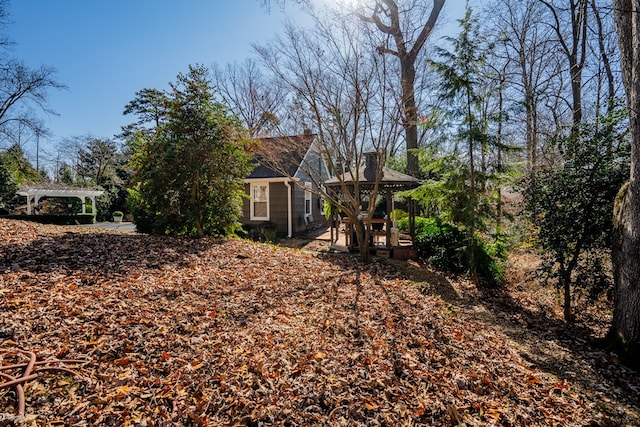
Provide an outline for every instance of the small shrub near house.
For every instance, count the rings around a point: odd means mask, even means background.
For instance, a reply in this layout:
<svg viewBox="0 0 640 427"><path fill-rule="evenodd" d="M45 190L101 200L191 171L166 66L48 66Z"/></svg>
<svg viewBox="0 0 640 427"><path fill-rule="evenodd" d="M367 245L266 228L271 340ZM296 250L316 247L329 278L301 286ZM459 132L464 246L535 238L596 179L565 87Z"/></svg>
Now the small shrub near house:
<svg viewBox="0 0 640 427"><path fill-rule="evenodd" d="M275 243L277 240L277 224L271 222L267 222L257 225L246 225L242 227L248 239L255 241L269 243Z"/></svg>

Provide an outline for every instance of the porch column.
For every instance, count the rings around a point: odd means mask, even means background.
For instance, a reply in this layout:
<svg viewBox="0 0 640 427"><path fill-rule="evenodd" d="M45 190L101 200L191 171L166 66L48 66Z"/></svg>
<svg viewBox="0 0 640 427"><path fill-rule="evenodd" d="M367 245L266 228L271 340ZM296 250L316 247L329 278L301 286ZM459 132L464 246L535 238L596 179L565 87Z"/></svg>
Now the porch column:
<svg viewBox="0 0 640 427"><path fill-rule="evenodd" d="M291 238L293 234L293 229L292 198L292 190L291 183L285 179L284 184L287 189L287 228L288 238Z"/></svg>

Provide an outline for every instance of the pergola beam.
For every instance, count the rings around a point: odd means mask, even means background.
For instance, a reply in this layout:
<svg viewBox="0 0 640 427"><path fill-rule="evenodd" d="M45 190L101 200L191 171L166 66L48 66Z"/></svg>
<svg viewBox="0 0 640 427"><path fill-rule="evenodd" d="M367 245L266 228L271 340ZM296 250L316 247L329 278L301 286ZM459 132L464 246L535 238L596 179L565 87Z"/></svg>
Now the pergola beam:
<svg viewBox="0 0 640 427"><path fill-rule="evenodd" d="M18 191L17 194L27 198L27 215L32 215L31 202L34 201L35 214L38 214L37 210L39 205L39 200L44 197L59 198L77 198L81 200L82 204L82 214L86 213L85 203L87 198L91 199L92 207L92 212L93 216L96 216L96 198L104 194L105 191L85 189L54 189L28 188Z"/></svg>

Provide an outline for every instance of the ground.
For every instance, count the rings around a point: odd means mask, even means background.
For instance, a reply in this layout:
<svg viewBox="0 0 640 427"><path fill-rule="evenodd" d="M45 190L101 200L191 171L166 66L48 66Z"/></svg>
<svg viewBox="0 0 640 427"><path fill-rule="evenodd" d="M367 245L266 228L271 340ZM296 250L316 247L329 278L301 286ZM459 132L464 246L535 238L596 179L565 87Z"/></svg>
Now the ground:
<svg viewBox="0 0 640 427"><path fill-rule="evenodd" d="M637 374L619 364L614 356L596 346L610 319L605 309L587 311L576 325L564 324L553 292L528 279L522 253L510 270L510 284L502 291L480 292L462 278L445 275L418 263L383 260L362 266L354 256L280 247L232 239L186 239L148 236L109 230L37 225L25 222L0 220L0 375L0 424L49 425L120 425L143 426L198 425L256 426L261 425L385 425L389 426L438 425L598 426L640 425L640 381ZM24 387L7 386L12 377Z"/></svg>

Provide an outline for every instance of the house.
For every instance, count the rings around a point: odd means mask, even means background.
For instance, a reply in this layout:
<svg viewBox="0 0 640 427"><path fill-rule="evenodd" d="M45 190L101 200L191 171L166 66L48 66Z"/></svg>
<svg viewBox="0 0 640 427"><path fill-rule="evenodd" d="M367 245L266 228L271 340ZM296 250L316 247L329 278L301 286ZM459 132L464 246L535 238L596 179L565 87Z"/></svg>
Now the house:
<svg viewBox="0 0 640 427"><path fill-rule="evenodd" d="M277 229L278 235L290 237L304 232L313 226L324 223L322 200L313 189L328 176L326 165L317 153L317 136L308 131L301 135L267 138L259 138L261 147L255 160L256 166L245 180L245 191L248 196L243 205L243 215L240 220L243 225L256 227L271 222Z"/></svg>

